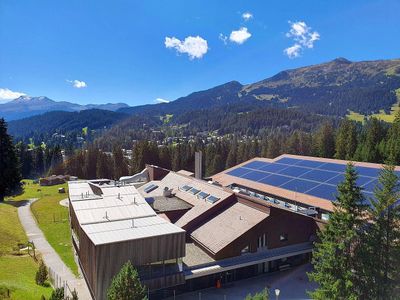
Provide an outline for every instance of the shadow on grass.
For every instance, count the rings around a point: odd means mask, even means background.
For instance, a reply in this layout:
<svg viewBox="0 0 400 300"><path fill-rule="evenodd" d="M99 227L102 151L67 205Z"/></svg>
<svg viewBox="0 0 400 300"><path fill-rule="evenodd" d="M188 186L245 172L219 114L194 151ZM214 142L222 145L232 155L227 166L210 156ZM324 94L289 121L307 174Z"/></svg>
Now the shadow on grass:
<svg viewBox="0 0 400 300"><path fill-rule="evenodd" d="M24 206L29 205L30 200L25 200L15 201L11 200L7 200L3 202L0 202L1 203L7 204L13 206L17 208L20 207Z"/></svg>

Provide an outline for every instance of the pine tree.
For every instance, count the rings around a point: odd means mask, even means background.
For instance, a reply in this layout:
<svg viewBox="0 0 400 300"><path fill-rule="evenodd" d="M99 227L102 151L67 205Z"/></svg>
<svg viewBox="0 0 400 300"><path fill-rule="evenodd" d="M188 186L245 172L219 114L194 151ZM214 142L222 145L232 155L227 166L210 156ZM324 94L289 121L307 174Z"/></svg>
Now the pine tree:
<svg viewBox="0 0 400 300"><path fill-rule="evenodd" d="M133 267L130 261L124 264L120 271L112 280L107 292L107 300L140 300L147 299L146 294L146 289L143 285L142 287L137 270Z"/></svg>
<svg viewBox="0 0 400 300"><path fill-rule="evenodd" d="M363 277L362 285L364 299L397 299L400 294L400 192L399 179L395 173L393 165L386 165L382 171L379 178L379 184L375 187L374 194L375 197L370 199L371 203L371 208L369 209L370 221L366 227L364 236L362 242L363 246L361 250L362 257Z"/></svg>
<svg viewBox="0 0 400 300"><path fill-rule="evenodd" d="M64 288L56 288L52 293L49 299L50 300L64 300Z"/></svg>
<svg viewBox="0 0 400 300"><path fill-rule="evenodd" d="M7 125L3 118L0 118L0 202L4 202L4 197L9 195L20 186L21 176L20 172L20 168L17 156L12 140L11 136L7 132Z"/></svg>
<svg viewBox="0 0 400 300"><path fill-rule="evenodd" d="M315 145L316 149L315 151L318 156L328 158L332 158L335 152L335 146L334 133L332 125L329 123L324 123L321 127L316 134L316 136L315 140L316 144Z"/></svg>
<svg viewBox="0 0 400 300"><path fill-rule="evenodd" d="M129 173L128 167L124 158L122 150L119 146L114 146L112 151L113 155L114 176L115 179L119 179L120 177L128 175Z"/></svg>
<svg viewBox="0 0 400 300"><path fill-rule="evenodd" d="M236 159L237 144L235 140L230 146L230 148L227 157L225 167L227 169L232 167L236 165L236 163L237 157Z"/></svg>
<svg viewBox="0 0 400 300"><path fill-rule="evenodd" d="M354 122L347 119L345 119L341 124L337 131L336 137L335 148L335 158L341 159L345 159L349 160L353 158L355 152L357 147L357 131Z"/></svg>
<svg viewBox="0 0 400 300"><path fill-rule="evenodd" d="M400 110L399 110L396 115L393 123L391 127L388 132L387 137L386 148L385 155L386 153L386 158L394 162L395 166L400 164Z"/></svg>
<svg viewBox="0 0 400 300"><path fill-rule="evenodd" d="M318 288L310 294L313 299L358 299L360 293L356 284L358 275L359 257L356 256L353 250L359 239L358 234L363 224L362 214L365 210L361 188L356 185L357 174L352 164L349 164L346 170L345 179L338 187L338 193L337 200L334 204L334 209L326 226L319 234L319 240L316 244L313 253L313 262L314 270L309 275L309 279L318 283Z"/></svg>

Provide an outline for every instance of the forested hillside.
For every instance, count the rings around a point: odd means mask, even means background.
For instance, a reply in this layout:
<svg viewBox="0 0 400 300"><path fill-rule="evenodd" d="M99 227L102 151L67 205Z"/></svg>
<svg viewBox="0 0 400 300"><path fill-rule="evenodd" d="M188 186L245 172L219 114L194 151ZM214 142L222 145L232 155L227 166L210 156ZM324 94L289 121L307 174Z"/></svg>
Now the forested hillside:
<svg viewBox="0 0 400 300"><path fill-rule="evenodd" d="M107 128L116 123L124 119L128 116L122 113L121 113L104 110L93 109L76 112L54 111L24 119L9 122L9 131L16 139L28 141L31 138L35 139L42 138L44 140L55 133L61 134L65 134L73 132L77 132L81 133L83 128L87 127L92 130Z"/></svg>

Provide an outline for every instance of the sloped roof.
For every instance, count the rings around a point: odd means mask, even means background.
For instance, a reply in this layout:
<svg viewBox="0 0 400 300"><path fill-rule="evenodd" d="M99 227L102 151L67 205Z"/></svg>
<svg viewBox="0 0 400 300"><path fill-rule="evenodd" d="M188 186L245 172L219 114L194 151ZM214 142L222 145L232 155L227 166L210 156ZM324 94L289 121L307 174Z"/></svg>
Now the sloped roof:
<svg viewBox="0 0 400 300"><path fill-rule="evenodd" d="M220 251L242 235L268 217L268 213L260 211L244 204L237 202L214 217L201 226L194 230L191 235L192 238L215 254Z"/></svg>

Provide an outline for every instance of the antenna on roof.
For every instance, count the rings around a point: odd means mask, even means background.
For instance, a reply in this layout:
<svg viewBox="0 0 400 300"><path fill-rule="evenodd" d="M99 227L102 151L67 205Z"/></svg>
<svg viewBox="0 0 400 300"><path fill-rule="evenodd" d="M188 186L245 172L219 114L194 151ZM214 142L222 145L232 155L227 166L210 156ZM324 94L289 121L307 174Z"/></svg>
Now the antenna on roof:
<svg viewBox="0 0 400 300"><path fill-rule="evenodd" d="M136 204L136 199L134 195L133 200L133 204Z"/></svg>
<svg viewBox="0 0 400 300"><path fill-rule="evenodd" d="M105 217L104 218L108 220L108 218L107 209L105 212Z"/></svg>
<svg viewBox="0 0 400 300"><path fill-rule="evenodd" d="M118 195L118 199L121 199L120 194L119 192Z"/></svg>
<svg viewBox="0 0 400 300"><path fill-rule="evenodd" d="M134 225L134 219L132 219L132 228L136 227Z"/></svg>

